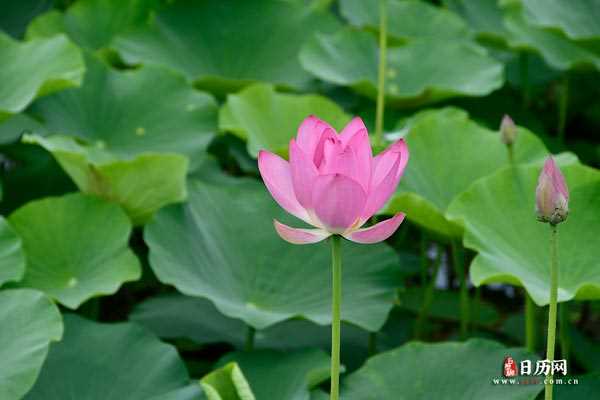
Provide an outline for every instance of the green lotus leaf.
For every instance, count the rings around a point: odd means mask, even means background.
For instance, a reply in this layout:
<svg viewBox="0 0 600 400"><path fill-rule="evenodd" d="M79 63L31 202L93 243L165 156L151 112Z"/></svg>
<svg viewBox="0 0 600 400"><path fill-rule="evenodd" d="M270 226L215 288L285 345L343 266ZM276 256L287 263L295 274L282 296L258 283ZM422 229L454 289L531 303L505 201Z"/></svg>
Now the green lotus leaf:
<svg viewBox="0 0 600 400"><path fill-rule="evenodd" d="M221 93L234 91L251 82L262 81L297 88L305 87L311 80L311 76L302 68L298 60L298 52L302 44L316 32L331 32L339 27L337 20L331 15L310 9L304 5L287 2L261 0L249 2L241 0L224 2L219 0L176 2L164 8L147 24L138 26L117 37L113 44L125 62L132 64L156 64L165 66L181 72L200 87Z"/></svg>
<svg viewBox="0 0 600 400"><path fill-rule="evenodd" d="M240 319L259 330L295 316L301 316L322 325L330 323L330 254L327 242L311 246L293 246L281 240L273 229L272 218L293 223L269 196L264 186L256 181L243 179L230 182L208 183L191 180L188 185L189 195L187 204L167 207L157 213L145 230L145 239L150 248L150 265L162 283L174 285L183 294L209 298L224 315ZM395 299L395 288L402 285L402 274L398 266L400 259L388 245L360 246L345 242L343 246L344 268L343 276L344 292L342 303L342 319L374 332L382 326Z"/></svg>
<svg viewBox="0 0 600 400"><path fill-rule="evenodd" d="M173 346L163 343L143 328L131 323L117 323L109 324L92 322L72 314L64 315L65 335L61 342L52 346L45 364L36 383L24 399L29 400L101 399L106 400L164 400L179 399L183 396L175 397L173 392L179 391L190 399L189 378L185 365Z"/></svg>
<svg viewBox="0 0 600 400"><path fill-rule="evenodd" d="M219 361L220 365L227 362L235 362L243 372L257 400L285 399L290 400L309 400L309 390L329 379L330 363L330 357L321 350L313 349L305 349L288 352L284 352L272 350L261 350L250 352L239 352L229 353Z"/></svg>
<svg viewBox="0 0 600 400"><path fill-rule="evenodd" d="M219 130L231 132L242 138L247 140L249 153L256 157L259 150L266 149L286 155L290 139L295 136L299 125L309 114L315 114L332 125L336 129L341 130L350 118L337 104L326 98L319 95L309 94L297 94L277 93L272 85L262 84L254 84L235 94L228 94L226 102L219 112Z"/></svg>
<svg viewBox="0 0 600 400"><path fill-rule="evenodd" d="M208 400L200 385L194 382L184 387L176 389L168 393L153 397L149 400Z"/></svg>
<svg viewBox="0 0 600 400"><path fill-rule="evenodd" d="M11 116L0 123L0 145L5 145L17 142L22 135L27 133L31 134L32 133L44 135L48 133L43 124L28 115L24 113L19 113Z"/></svg>
<svg viewBox="0 0 600 400"><path fill-rule="evenodd" d="M31 112L42 119L49 132L74 136L86 140L123 159L129 159L146 152L173 152L191 156L205 150L216 130L217 116L216 102L210 95L193 89L182 77L160 68L146 67L134 70L118 71L112 69L96 58L89 56L85 58L87 69L83 85L79 88L64 91L37 101L32 107Z"/></svg>
<svg viewBox="0 0 600 400"><path fill-rule="evenodd" d="M570 324L568 334L570 348L573 359L587 371L594 371L600 374L600 343L592 337L590 337L579 330L573 325Z"/></svg>
<svg viewBox="0 0 600 400"><path fill-rule="evenodd" d="M154 0L83 0L72 3L64 13L56 10L50 11L35 18L27 29L27 38L46 37L58 33L65 33L75 42L82 47L95 50L103 48L109 45L115 36L133 26L145 23L150 17L151 11L157 8L158 1Z"/></svg>
<svg viewBox="0 0 600 400"><path fill-rule="evenodd" d="M437 207L431 202L417 193L408 192L404 188L410 186L406 184L391 198L386 207L381 213L384 214L394 214L398 212L402 212L406 213L409 220L414 222L436 234L448 238L455 238L462 236L462 227L458 224L453 223L447 220L444 214L444 210Z"/></svg>
<svg viewBox="0 0 600 400"><path fill-rule="evenodd" d="M0 121L23 110L36 98L67 88L79 86L82 80L85 67L80 50L63 35L59 35L49 38L21 42L13 39L0 31L0 59L3 60L0 66L0 79L3 83L0 87Z"/></svg>
<svg viewBox="0 0 600 400"><path fill-rule="evenodd" d="M0 216L0 287L4 283L10 281L18 281L23 277L25 270L25 256L23 252L21 239L17 236L15 232L2 216Z"/></svg>
<svg viewBox="0 0 600 400"><path fill-rule="evenodd" d="M47 38L59 34L67 35L63 17L63 13L56 9L52 9L34 18L26 28L25 35L25 39L34 39ZM72 38L73 40L77 40L77 38ZM81 43L75 43L81 45Z"/></svg>
<svg viewBox="0 0 600 400"><path fill-rule="evenodd" d="M235 362L232 362L203 377L200 382L208 400L255 400L255 397L243 373Z"/></svg>
<svg viewBox="0 0 600 400"><path fill-rule="evenodd" d="M138 279L141 273L139 262L135 255L128 247L128 241L131 230L131 225L126 215L118 206L94 197L80 194L72 194L61 197L47 198L30 202L10 215L9 222L22 240L26 258L26 273L20 285L38 289L67 307L74 309L86 300L94 296L115 293L122 283Z"/></svg>
<svg viewBox="0 0 600 400"><path fill-rule="evenodd" d="M476 32L477 36L481 38L488 38L500 40L505 40L506 32L503 21L503 13L498 0L480 0L476 1L464 0L443 0L444 5L450 10L461 16L469 25L472 30Z"/></svg>
<svg viewBox="0 0 600 400"><path fill-rule="evenodd" d="M499 133L485 128L470 120L466 112L452 107L438 110L423 111L412 118L406 125L408 132L406 139L410 152L410 159L398 190L384 211L386 213L406 212L407 218L440 235L447 237L460 237L463 231L459 223L448 221L445 215L447 208L455 197L469 187L474 181L508 165L508 151L500 140ZM548 153L543 144L533 133L520 128L514 147L514 157L516 163L541 162ZM571 161L570 157L566 157L565 161Z"/></svg>
<svg viewBox="0 0 600 400"><path fill-rule="evenodd" d="M138 304L129 315L129 319L146 327L159 337L167 339L187 339L200 344L206 344L228 342L239 348L243 348L245 342L247 328L243 321L228 317L220 313L210 301L204 298L187 296L176 294L169 294L148 299ZM262 336L263 331L259 331L256 336ZM202 318L197 317L202 314Z"/></svg>
<svg viewBox="0 0 600 400"><path fill-rule="evenodd" d="M200 344L223 343L230 343L238 349L243 349L246 343L248 328L242 320L228 317L220 313L210 300L202 298L172 294L155 297L146 300L135 307L129 318L134 321L148 328L159 337L169 339L187 339ZM312 347L327 349L330 344L330 327L319 325L303 319L294 319L281 322L262 330L256 331L254 335L254 347L285 350ZM342 328L342 346L346 349L355 348L359 343L366 347L368 333L354 325L343 323ZM345 351L342 356L350 355L350 351ZM203 314L201 319L196 317Z"/></svg>
<svg viewBox="0 0 600 400"><path fill-rule="evenodd" d="M397 400L399 392L410 394L408 398L423 399L453 399L474 400L485 399L494 400L498 399L533 400L542 389L543 385L493 385L493 378L504 378L501 374L504 357L510 356L517 362L524 359L537 359L536 355L531 354L520 348L507 348L496 342L480 339L472 339L462 343L449 342L432 344L412 342L393 350L379 354L369 359L363 367L343 380L341 393L343 400Z"/></svg>
<svg viewBox="0 0 600 400"><path fill-rule="evenodd" d="M600 19L600 7L597 0L580 0L574 5L558 0L521 0L527 22L533 25L546 28L560 28L569 38L576 39L600 39L600 26L597 21Z"/></svg>
<svg viewBox="0 0 600 400"><path fill-rule="evenodd" d="M95 195L120 204L135 225L142 225L151 218L155 211L168 204L185 200L186 196L185 178L188 170L188 159L182 155L170 153L143 153L131 159L122 160L105 150L103 146L81 143L71 137L61 136L43 137L35 135L25 135L23 141L38 144L51 153L64 170L72 179L82 192Z"/></svg>
<svg viewBox="0 0 600 400"><path fill-rule="evenodd" d="M46 127L39 121L24 113L19 113L11 116L0 123L0 144L4 167L2 173L2 189L0 207L0 213L6 216L17 208L31 200L54 195L61 195L65 193L74 191L76 188L68 177L50 154L37 146L27 145L19 142L23 135L28 134L48 135Z"/></svg>
<svg viewBox="0 0 600 400"><path fill-rule="evenodd" d="M60 196L78 189L49 152L38 146L18 142L3 146L1 151L7 166L2 175L2 200L0 204L0 214L7 215L32 200L50 196ZM13 116L8 121L14 120Z"/></svg>
<svg viewBox="0 0 600 400"><path fill-rule="evenodd" d="M239 137L226 132L225 134L217 136L208 149L212 156L221 161L216 163L218 168L212 171L219 172L222 176L222 170L239 170L241 174L255 176L259 175L257 160L248 153L247 143ZM190 176L197 175L192 173Z"/></svg>
<svg viewBox="0 0 600 400"><path fill-rule="evenodd" d="M513 6L506 12L504 22L509 34L508 38L509 46L515 49L526 49L538 52L551 67L561 70L566 70L582 66L590 65L600 70L600 40L570 40L561 30L542 28L528 24L521 9Z"/></svg>
<svg viewBox="0 0 600 400"><path fill-rule="evenodd" d="M2 13L0 13L0 29L16 38L20 38L24 33L25 29L29 22L37 15L43 12L52 6L54 0L23 0L19 1L2 2Z"/></svg>
<svg viewBox="0 0 600 400"><path fill-rule="evenodd" d="M519 313L517 313L508 315L503 321L499 328L499 332L511 340L511 342L518 343L525 343L526 339L526 327L525 316L521 309ZM536 321L541 327L546 323L540 319L540 316L548 317L539 311L536 315ZM540 335L536 340L540 343L545 342L546 333L540 331Z"/></svg>
<svg viewBox="0 0 600 400"><path fill-rule="evenodd" d="M179 295L170 295L148 299L136 307L130 317L134 321L143 325L153 331L159 337L167 339L187 339L200 344L222 343L226 342L241 350L246 346L248 328L241 320L230 318L220 313L210 301L205 299ZM329 352L331 343L331 331L329 326L318 325L305 319L298 318L284 321L254 333L254 348L261 349L293 350L307 348L319 348ZM341 332L341 345L344 350L341 355L341 362L349 369L354 369L360 366L367 357L369 336L368 332L352 324L342 323ZM392 312L385 325L378 333L378 348L392 348L409 339L412 332L410 325L411 319ZM196 317L203 314L201 319Z"/></svg>
<svg viewBox="0 0 600 400"><path fill-rule="evenodd" d="M94 194L121 203L136 225L145 223L156 210L164 205L185 199L185 176L188 170L187 155L198 161L216 132L217 108L212 96L195 90L180 77L157 67L146 67L133 71L118 72L112 70L96 59L87 57L88 69L83 86L75 90L69 90L36 102L31 111L42 117L48 130L74 136L86 142L81 143L72 138L54 136L49 138L26 136L24 140L41 145L53 155L82 191Z"/></svg>
<svg viewBox="0 0 600 400"><path fill-rule="evenodd" d="M448 214L450 218L460 219L465 226L464 245L479 252L470 266L470 280L477 286L485 283L500 282L524 286L538 306L548 304L550 289L550 227L537 221L533 210L535 202L535 190L541 166L522 166L514 169L505 169L475 183L449 206ZM597 261L600 256L600 248L596 246L582 246L582 243L595 243L600 234L600 204L597 200L600 195L600 171L579 165L570 165L562 168L570 191L569 219L558 227L559 280L558 301L567 301L574 298L589 299L600 299L600 266Z"/></svg>
<svg viewBox="0 0 600 400"><path fill-rule="evenodd" d="M459 16L445 8L437 7L424 1L388 0L387 4L388 35L400 39L407 39L425 37L436 37L448 40L462 40L469 37L470 33L465 23ZM366 27L378 30L380 17L379 12L380 8L378 0L341 0L340 5L340 12L351 24L361 27Z"/></svg>
<svg viewBox="0 0 600 400"><path fill-rule="evenodd" d="M483 96L502 86L503 82L503 65L488 55L485 49L472 42L445 39L433 37L425 37L410 41L400 47L388 47L388 66L385 90L386 97L393 104L410 106L438 101L457 96ZM376 97L378 59L377 39L371 33L345 29L333 34L317 34L302 48L300 58L305 68L319 78L327 82L350 87L359 93L372 98Z"/></svg>
<svg viewBox="0 0 600 400"><path fill-rule="evenodd" d="M20 399L32 387L46 358L50 342L61 340L63 330L62 317L56 305L41 292L29 289L9 289L0 291L0 324L3 328L0 332L0 399Z"/></svg>
<svg viewBox="0 0 600 400"><path fill-rule="evenodd" d="M589 374L576 376L571 376L562 379L563 383L554 386L555 400L587 399L597 399L600 395L600 373L597 372ZM577 378L578 382L576 385L567 383L569 379Z"/></svg>
<svg viewBox="0 0 600 400"><path fill-rule="evenodd" d="M457 321L461 319L459 293L446 290L436 290L433 296L428 315L433 318L445 320ZM417 314L419 313L424 302L424 290L418 287L414 287L405 290L401 290L399 294L400 307ZM471 315L471 322L476 324L488 326L495 324L499 319L499 314L492 304L481 300L478 304L477 316Z"/></svg>
<svg viewBox="0 0 600 400"><path fill-rule="evenodd" d="M600 373L597 372L589 374L577 376L569 376L567 379L563 378L563 382L568 381L569 378L578 378L578 384L559 384L554 386L555 399L558 400L583 399L592 399L600 397Z"/></svg>
<svg viewBox="0 0 600 400"><path fill-rule="evenodd" d="M331 398L330 397L329 393L326 392L321 389L316 389L310 392L310 400L328 400Z"/></svg>
<svg viewBox="0 0 600 400"><path fill-rule="evenodd" d="M148 328L158 336L169 340L186 339L199 344L229 343L237 349L243 350L246 344L248 328L242 320L225 316L207 299L176 294L169 294L148 299L137 305L129 316L130 319ZM297 318L280 322L265 329L254 332L254 348L285 350L308 348L320 348L329 353L331 342L329 326L318 325L305 319ZM377 333L377 345L380 350L393 348L412 338L414 316L397 308L392 310L385 324ZM342 322L341 335L342 348L341 361L349 369L357 369L367 357L369 336L368 332L352 324ZM484 305L481 312L481 318L487 320L491 314ZM204 318L197 318L200 314ZM453 314L450 318L455 318Z"/></svg>

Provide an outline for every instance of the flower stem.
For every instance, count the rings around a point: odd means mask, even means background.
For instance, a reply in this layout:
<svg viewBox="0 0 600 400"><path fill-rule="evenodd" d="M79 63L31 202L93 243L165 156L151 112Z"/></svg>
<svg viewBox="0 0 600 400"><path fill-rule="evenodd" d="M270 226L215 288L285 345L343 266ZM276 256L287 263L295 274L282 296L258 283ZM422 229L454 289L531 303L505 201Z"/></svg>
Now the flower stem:
<svg viewBox="0 0 600 400"><path fill-rule="evenodd" d="M247 328L246 334L245 349L247 351L252 351L254 348L254 343L255 335L256 331L254 327L248 325Z"/></svg>
<svg viewBox="0 0 600 400"><path fill-rule="evenodd" d="M379 28L379 51L378 74L378 82L376 110L376 119L375 134L376 146L378 147L382 146L382 142L385 99L385 78L386 64L387 42L387 0L379 0L379 13L380 17Z"/></svg>
<svg viewBox="0 0 600 400"><path fill-rule="evenodd" d="M523 94L522 103L523 109L528 109L530 102L530 95L529 70L529 54L525 52L521 52L519 55L519 65L521 85Z"/></svg>
<svg viewBox="0 0 600 400"><path fill-rule="evenodd" d="M557 229L556 225L551 224L551 263L550 268L551 282L548 323L547 346L547 352L546 357L548 361L553 361L554 359L556 332L557 306L558 282L558 261L557 238ZM545 386L545 400L552 400L553 385L549 381ZM547 377L548 381L552 379L552 374L550 373Z"/></svg>
<svg viewBox="0 0 600 400"><path fill-rule="evenodd" d="M422 337L423 329L429 313L429 310L433 301L436 278L442 261L442 247L437 245L437 253L436 258L433 264L433 268L431 277L429 283L426 288L415 326L414 331L414 336L416 340L420 340Z"/></svg>
<svg viewBox="0 0 600 400"><path fill-rule="evenodd" d="M509 161L509 165L512 167L516 166L515 165L514 154L514 149L512 144L508 144L507 147Z"/></svg>
<svg viewBox="0 0 600 400"><path fill-rule="evenodd" d="M471 316L471 320L475 326L480 324L480 315L479 310L480 312L481 298L481 286L477 286L475 289L475 293L472 310Z"/></svg>
<svg viewBox="0 0 600 400"><path fill-rule="evenodd" d="M342 274L341 251L341 241L339 235L332 235L331 240L332 270L332 324L331 369L331 383L330 400L339 400L339 382L340 360L340 315L342 291Z"/></svg>
<svg viewBox="0 0 600 400"><path fill-rule="evenodd" d="M526 348L531 352L535 352L536 344L537 331L536 327L537 325L536 321L537 307L530 296L526 289L524 289L525 305L525 328ZM514 156L514 144L507 145L509 162L512 168L516 166Z"/></svg>
<svg viewBox="0 0 600 400"><path fill-rule="evenodd" d="M569 82L568 77L565 77L559 89L558 102L558 134L559 143L564 144L565 138L565 131L567 116L568 107L569 87Z"/></svg>
<svg viewBox="0 0 600 400"><path fill-rule="evenodd" d="M368 355L371 356L377 354L377 332L369 332L368 341Z"/></svg>
<svg viewBox="0 0 600 400"><path fill-rule="evenodd" d="M460 282L460 337L463 341L465 338L466 340L469 322L469 297L466 276L464 266L464 254L460 242L453 240L452 245L453 262L455 270Z"/></svg>
<svg viewBox="0 0 600 400"><path fill-rule="evenodd" d="M425 288L427 283L427 275L429 263L429 260L427 252L428 250L428 241L425 233L423 232L421 233L420 250L421 263L420 276L420 281L422 288Z"/></svg>
<svg viewBox="0 0 600 400"><path fill-rule="evenodd" d="M536 305L526 290L525 291L525 317L526 347L531 353L535 352L536 348L536 338L537 334L536 329Z"/></svg>

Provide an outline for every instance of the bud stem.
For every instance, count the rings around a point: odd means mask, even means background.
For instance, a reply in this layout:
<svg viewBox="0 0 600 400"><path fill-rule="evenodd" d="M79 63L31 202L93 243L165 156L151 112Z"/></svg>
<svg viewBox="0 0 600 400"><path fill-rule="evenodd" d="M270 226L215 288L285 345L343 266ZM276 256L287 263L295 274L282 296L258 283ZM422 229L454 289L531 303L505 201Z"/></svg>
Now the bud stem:
<svg viewBox="0 0 600 400"><path fill-rule="evenodd" d="M535 353L536 349L536 342L537 332L536 325L537 327L536 315L537 307L533 300L527 291L525 289L525 310L526 324L525 328L526 334L526 347L529 352Z"/></svg>
<svg viewBox="0 0 600 400"><path fill-rule="evenodd" d="M256 331L254 327L248 325L247 327L246 336L245 347L245 351L251 351L254 349L254 345L255 335Z"/></svg>
<svg viewBox="0 0 600 400"><path fill-rule="evenodd" d="M530 352L535 353L536 349L537 325L537 307L533 300L525 288L524 287L525 307L525 334L526 342L525 340L526 347ZM513 145L507 145L509 161L511 166L515 167Z"/></svg>
<svg viewBox="0 0 600 400"><path fill-rule="evenodd" d="M387 42L387 0L379 0L379 12L380 16L379 37L379 52L378 75L378 82L376 110L376 121L375 134L376 146L378 147L382 146L383 125L385 101L385 78L386 64Z"/></svg>
<svg viewBox="0 0 600 400"><path fill-rule="evenodd" d="M512 167L516 166L515 165L514 158L514 153L513 146L512 144L508 144L507 147L508 152L509 164Z"/></svg>
<svg viewBox="0 0 600 400"><path fill-rule="evenodd" d="M339 382L340 360L340 325L342 286L341 241L339 235L332 235L331 240L332 270L332 329L331 364L331 379L330 400L339 400Z"/></svg>
<svg viewBox="0 0 600 400"><path fill-rule="evenodd" d="M369 332L368 339L368 356L372 356L377 354L377 332Z"/></svg>
<svg viewBox="0 0 600 400"><path fill-rule="evenodd" d="M469 297L466 274L464 266L464 254L462 246L459 241L454 240L452 243L452 252L455 271L459 279L460 287L459 289L460 293L460 336L461 340L466 339L468 333L469 321L470 317L469 312Z"/></svg>
<svg viewBox="0 0 600 400"><path fill-rule="evenodd" d="M474 325L476 324L479 325L480 323L480 312L479 314L481 303L481 286L477 286L475 289L475 293L473 302L470 314L470 318Z"/></svg>
<svg viewBox="0 0 600 400"><path fill-rule="evenodd" d="M427 252L429 243L425 232L421 232L420 241L420 254L421 258L420 279L421 287L425 288L427 284L427 275L429 263L429 260Z"/></svg>
<svg viewBox="0 0 600 400"><path fill-rule="evenodd" d="M416 340L421 340L424 328L434 296L435 286L436 279L442 262L443 250L442 246L437 245L437 251L435 260L433 260L431 277L425 289L423 300L414 328L414 336ZM426 258L426 253L424 255Z"/></svg>
<svg viewBox="0 0 600 400"><path fill-rule="evenodd" d="M567 116L568 107L569 87L569 81L566 75L559 87L558 102L558 138L560 144L564 144L565 138L565 131Z"/></svg>
<svg viewBox="0 0 600 400"><path fill-rule="evenodd" d="M522 103L523 109L529 108L530 100L530 95L531 89L529 81L529 54L525 52L521 52L519 56L520 77L523 96Z"/></svg>
<svg viewBox="0 0 600 400"><path fill-rule="evenodd" d="M556 332L557 306L558 282L558 261L557 238L557 226L553 224L550 224L551 230L551 263L550 268L551 282L548 323L547 346L547 352L546 357L548 361L553 361L554 359ZM545 386L545 400L552 400L553 384L549 382ZM553 375L550 373L547 377L547 379L552 379Z"/></svg>

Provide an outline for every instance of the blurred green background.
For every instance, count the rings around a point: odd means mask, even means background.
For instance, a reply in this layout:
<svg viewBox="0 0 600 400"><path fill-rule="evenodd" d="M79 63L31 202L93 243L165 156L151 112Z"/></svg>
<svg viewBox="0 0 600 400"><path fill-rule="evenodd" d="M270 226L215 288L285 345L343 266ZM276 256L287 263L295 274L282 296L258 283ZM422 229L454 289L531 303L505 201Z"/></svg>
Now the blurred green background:
<svg viewBox="0 0 600 400"><path fill-rule="evenodd" d="M303 118L313 113L340 130L355 114L365 119L376 151L405 136L412 156L399 187L382 214L404 211L408 218L388 242L367 247L344 242L342 333L342 399L535 399L543 396L541 384L494 384L506 355L517 360L544 358L549 279L549 229L534 219L535 183L545 156L555 153L571 191L569 220L559 227L560 276L558 357L568 360L568 375L580 384L556 386L555 399L600 398L600 13L599 0L338 0L18 0L0 0L0 174L0 399L257 400L326 400L329 380L330 269L327 245L291 246L274 234L272 218L293 222L270 198L259 177L255 156L261 148L287 156L287 146ZM518 124L518 138L510 150L500 140L499 125L505 113ZM381 136L376 127L377 95L383 114Z"/></svg>

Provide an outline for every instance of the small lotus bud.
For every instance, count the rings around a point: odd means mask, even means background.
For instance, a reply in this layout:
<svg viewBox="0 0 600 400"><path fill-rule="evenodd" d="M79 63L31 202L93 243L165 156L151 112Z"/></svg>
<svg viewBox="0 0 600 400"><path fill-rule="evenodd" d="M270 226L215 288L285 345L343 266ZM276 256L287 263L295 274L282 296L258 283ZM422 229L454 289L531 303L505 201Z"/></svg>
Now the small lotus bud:
<svg viewBox="0 0 600 400"><path fill-rule="evenodd" d="M568 213L568 203L569 195L565 180L560 170L551 156L546 159L543 169L540 174L536 191L536 212L539 221L546 222L555 225L566 220Z"/></svg>
<svg viewBox="0 0 600 400"><path fill-rule="evenodd" d="M501 137L501 141L505 144L509 146L515 142L517 134L517 128L514 122L508 115L504 115L501 122L500 129Z"/></svg>

